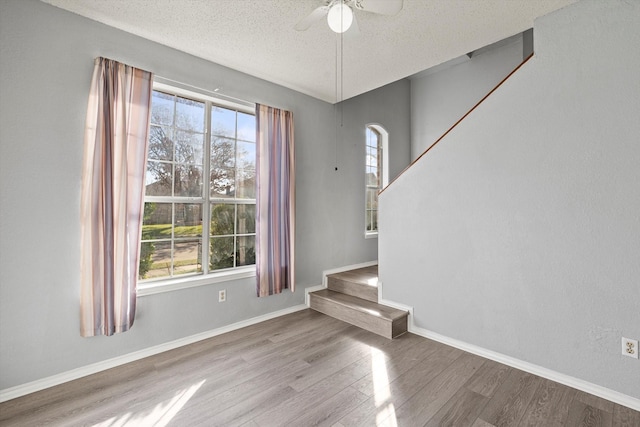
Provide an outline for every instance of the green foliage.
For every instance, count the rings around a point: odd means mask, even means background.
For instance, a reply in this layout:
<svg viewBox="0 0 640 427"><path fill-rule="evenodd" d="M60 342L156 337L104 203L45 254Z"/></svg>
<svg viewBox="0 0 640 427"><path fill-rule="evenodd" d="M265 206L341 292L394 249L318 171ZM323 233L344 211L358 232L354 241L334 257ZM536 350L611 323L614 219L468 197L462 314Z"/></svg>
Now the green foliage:
<svg viewBox="0 0 640 427"><path fill-rule="evenodd" d="M152 264L152 258L155 251L155 245L150 242L144 242L141 246L138 275L139 279L144 279L151 268ZM143 223L149 220L156 208L156 203L145 203L144 206L143 219ZM142 240L151 239L149 232L145 230L145 225L142 228Z"/></svg>
<svg viewBox="0 0 640 427"><path fill-rule="evenodd" d="M233 249L234 245L234 237L224 237L220 238L211 238L210 270L215 270L235 267L234 266L234 253Z"/></svg>
<svg viewBox="0 0 640 427"><path fill-rule="evenodd" d="M244 265L254 265L256 262L256 258L255 249L252 245L252 247L247 248L245 254L245 260Z"/></svg>
<svg viewBox="0 0 640 427"><path fill-rule="evenodd" d="M211 215L211 232L212 236L210 246L210 270L215 270L255 264L255 236L233 236L235 229L239 233L255 233L255 205L237 205L238 224L235 224L236 206L232 204L218 204L213 207Z"/></svg>
<svg viewBox="0 0 640 427"><path fill-rule="evenodd" d="M216 204L212 206L211 219L211 234L215 236L220 235L232 235L234 232L235 205L231 204Z"/></svg>
<svg viewBox="0 0 640 427"><path fill-rule="evenodd" d="M234 266L234 261L236 266L251 265L255 264L256 258L254 245L241 248L239 241L236 246L236 250L234 254L234 237L221 237L219 238L212 238L211 243L210 270L215 270L235 267ZM241 252L244 252L243 256L241 256ZM250 239L253 243L253 238ZM242 239L241 236L238 240Z"/></svg>
<svg viewBox="0 0 640 427"><path fill-rule="evenodd" d="M146 275L152 266L152 257L155 251L155 245L150 242L144 242L141 246L139 266L139 271L138 276L140 280L146 278Z"/></svg>
<svg viewBox="0 0 640 427"><path fill-rule="evenodd" d="M234 237L212 237L210 245L210 269L215 270L234 267ZM235 205L231 204L218 204L213 207L211 214L211 233L213 236L232 235L234 231Z"/></svg>

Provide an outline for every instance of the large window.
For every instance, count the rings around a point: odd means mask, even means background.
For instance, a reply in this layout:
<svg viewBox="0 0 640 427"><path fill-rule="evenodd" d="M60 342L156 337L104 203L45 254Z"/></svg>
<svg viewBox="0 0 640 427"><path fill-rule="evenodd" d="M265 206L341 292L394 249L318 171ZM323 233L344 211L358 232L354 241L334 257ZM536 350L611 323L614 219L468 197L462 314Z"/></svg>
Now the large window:
<svg viewBox="0 0 640 427"><path fill-rule="evenodd" d="M148 159L146 175L146 187L139 273L139 279L164 279L189 275L203 275L255 264L255 165L256 161L255 136L255 117L250 108L217 103L211 99L163 87L153 92Z"/></svg>
<svg viewBox="0 0 640 427"><path fill-rule="evenodd" d="M365 237L373 237L377 236L378 230L378 194L388 182L388 163L385 157L386 146L388 145L388 134L380 125L367 125L366 130L366 137L365 204Z"/></svg>

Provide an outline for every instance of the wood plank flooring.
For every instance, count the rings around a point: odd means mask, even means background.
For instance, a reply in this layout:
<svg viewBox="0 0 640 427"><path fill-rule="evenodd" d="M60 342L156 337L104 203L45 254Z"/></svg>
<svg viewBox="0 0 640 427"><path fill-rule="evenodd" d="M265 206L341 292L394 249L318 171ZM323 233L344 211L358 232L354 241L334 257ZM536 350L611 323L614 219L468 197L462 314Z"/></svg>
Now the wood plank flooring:
<svg viewBox="0 0 640 427"><path fill-rule="evenodd" d="M254 426L468 426L479 427L502 426L619 426L640 427L640 413L597 397L412 334L406 334L392 341L311 310L304 310L151 357L0 404L0 425L5 426Z"/></svg>

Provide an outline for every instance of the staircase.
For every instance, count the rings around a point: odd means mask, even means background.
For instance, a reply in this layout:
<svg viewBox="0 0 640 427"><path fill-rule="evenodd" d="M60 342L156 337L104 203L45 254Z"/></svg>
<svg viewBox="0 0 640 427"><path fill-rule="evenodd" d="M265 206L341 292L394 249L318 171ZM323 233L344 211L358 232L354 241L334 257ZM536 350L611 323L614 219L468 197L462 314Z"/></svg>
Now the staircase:
<svg viewBox="0 0 640 427"><path fill-rule="evenodd" d="M327 280L327 288L322 290L310 293L310 308L330 316L391 339L400 336L407 331L407 322L408 312L378 304L378 273L376 265L328 275Z"/></svg>

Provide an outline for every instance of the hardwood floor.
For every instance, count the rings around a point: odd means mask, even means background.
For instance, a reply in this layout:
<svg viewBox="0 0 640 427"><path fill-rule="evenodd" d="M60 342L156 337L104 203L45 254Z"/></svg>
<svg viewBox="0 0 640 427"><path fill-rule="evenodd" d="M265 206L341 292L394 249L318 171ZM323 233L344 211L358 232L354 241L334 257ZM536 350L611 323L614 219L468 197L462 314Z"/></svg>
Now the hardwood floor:
<svg viewBox="0 0 640 427"><path fill-rule="evenodd" d="M305 310L151 357L0 404L0 425L5 426L95 426L153 425L164 426L391 426L640 426L640 413L597 397L412 334L406 334L392 341L311 310Z"/></svg>

